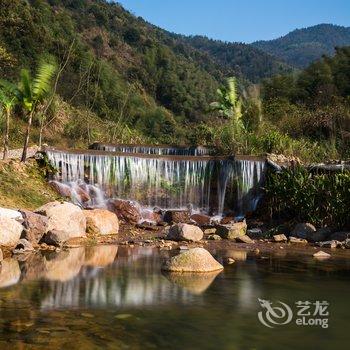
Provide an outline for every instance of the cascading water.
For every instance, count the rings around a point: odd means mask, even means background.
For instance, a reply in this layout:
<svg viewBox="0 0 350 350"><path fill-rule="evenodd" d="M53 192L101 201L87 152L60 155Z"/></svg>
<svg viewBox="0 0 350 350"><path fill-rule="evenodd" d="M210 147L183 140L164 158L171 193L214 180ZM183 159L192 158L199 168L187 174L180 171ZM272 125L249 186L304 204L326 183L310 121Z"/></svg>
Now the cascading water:
<svg viewBox="0 0 350 350"><path fill-rule="evenodd" d="M191 205L194 210L199 210L204 212L221 214L226 210L234 210L238 215L254 210L260 195L259 192L260 184L264 175L265 162L259 161L224 159L209 157L163 157L128 154L122 155L109 154L78 152L71 153L57 150L47 150L46 152L49 160L58 171L53 180L72 186L84 184L89 187L89 191L98 189L103 192L105 199L114 198L133 200L139 202L142 206L166 208L185 208Z"/></svg>
<svg viewBox="0 0 350 350"><path fill-rule="evenodd" d="M160 155L165 155L188 156L202 156L211 155L215 153L213 149L205 147L182 147L160 146L151 146L135 145L109 144L99 143L95 143L90 146L90 149L112 152L133 153L149 154Z"/></svg>

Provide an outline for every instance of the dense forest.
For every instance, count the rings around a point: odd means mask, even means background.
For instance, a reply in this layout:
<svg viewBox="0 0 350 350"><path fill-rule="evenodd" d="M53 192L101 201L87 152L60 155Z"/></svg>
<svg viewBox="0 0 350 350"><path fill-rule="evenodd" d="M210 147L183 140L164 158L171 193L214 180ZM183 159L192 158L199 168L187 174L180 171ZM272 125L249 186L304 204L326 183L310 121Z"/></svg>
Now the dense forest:
<svg viewBox="0 0 350 350"><path fill-rule="evenodd" d="M30 143L44 142L64 146L84 146L94 141L187 144L202 144L216 146L221 153L236 152L258 154L267 152L284 153L308 160L347 157L349 110L350 57L348 48L338 48L334 57L324 57L301 71L296 68L299 64L279 55L274 56L251 45L216 41L201 37L187 37L167 32L126 11L122 6L102 0L3 0L0 9L0 79L17 84L22 68L29 68L34 76L42 61L57 67L49 96L38 104ZM10 146L15 147L22 143L28 116L19 105L13 111L10 126ZM5 129L4 112L0 128ZM227 82L228 77L237 77Z"/></svg>
<svg viewBox="0 0 350 350"><path fill-rule="evenodd" d="M307 28L295 30L280 38L268 41L258 41L252 44L253 46L262 50L278 58L295 67L301 68L305 68L311 63L325 55L333 55L335 51L335 47L350 46L350 27L345 27L329 24L320 24Z"/></svg>

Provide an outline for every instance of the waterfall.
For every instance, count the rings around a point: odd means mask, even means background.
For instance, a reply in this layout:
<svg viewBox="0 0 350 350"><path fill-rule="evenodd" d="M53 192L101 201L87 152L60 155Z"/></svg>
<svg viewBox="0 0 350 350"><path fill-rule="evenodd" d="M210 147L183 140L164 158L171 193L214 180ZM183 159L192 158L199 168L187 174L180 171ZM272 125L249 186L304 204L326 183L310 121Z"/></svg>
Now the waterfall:
<svg viewBox="0 0 350 350"><path fill-rule="evenodd" d="M151 154L156 155L166 155L189 156L203 156L215 154L214 149L200 146L194 147L182 147L160 146L153 146L135 145L109 144L99 143L95 143L90 146L90 149L112 152L131 153Z"/></svg>
<svg viewBox="0 0 350 350"><path fill-rule="evenodd" d="M255 209L260 193L260 184L264 175L265 163L261 161L239 160L210 157L193 157L163 156L132 154L119 155L97 152L68 152L56 150L46 150L47 155L50 162L58 170L54 177L55 181L72 186L81 183L103 192L106 199L115 198L134 200L146 207L175 208L187 208L190 203L194 210L210 213L222 214L226 210L234 210L238 215Z"/></svg>

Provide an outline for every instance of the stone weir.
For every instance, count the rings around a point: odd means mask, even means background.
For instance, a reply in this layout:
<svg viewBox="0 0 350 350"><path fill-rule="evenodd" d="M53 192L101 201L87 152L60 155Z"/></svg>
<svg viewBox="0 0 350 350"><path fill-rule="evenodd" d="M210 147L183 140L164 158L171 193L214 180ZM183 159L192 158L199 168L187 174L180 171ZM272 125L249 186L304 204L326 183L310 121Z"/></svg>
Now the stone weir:
<svg viewBox="0 0 350 350"><path fill-rule="evenodd" d="M210 214L216 214L220 215L228 211L241 215L247 212L254 211L261 196L261 187L264 177L266 164L265 159L253 157L229 157L166 155L115 152L96 150L65 150L46 147L45 152L50 162L57 170L53 180L72 188L87 188L92 196L91 202L86 205L99 205L111 198L118 198L136 201L145 207L159 207L163 209L177 209L190 208Z"/></svg>
<svg viewBox="0 0 350 350"><path fill-rule="evenodd" d="M96 142L89 146L89 149L107 151L114 152L133 153L152 154L159 155L198 156L216 155L216 149L212 148L200 146L190 146L184 147L164 145L144 145L116 144Z"/></svg>

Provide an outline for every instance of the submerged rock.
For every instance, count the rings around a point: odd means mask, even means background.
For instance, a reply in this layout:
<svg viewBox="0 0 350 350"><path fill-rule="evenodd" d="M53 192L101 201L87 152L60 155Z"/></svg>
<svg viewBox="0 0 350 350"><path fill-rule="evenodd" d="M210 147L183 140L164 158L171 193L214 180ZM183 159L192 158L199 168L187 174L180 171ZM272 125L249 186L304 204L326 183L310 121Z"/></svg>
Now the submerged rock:
<svg viewBox="0 0 350 350"><path fill-rule="evenodd" d="M311 234L316 231L316 229L312 224L308 223L301 223L297 224L290 234L290 236L303 239L307 239L307 236Z"/></svg>
<svg viewBox="0 0 350 350"><path fill-rule="evenodd" d="M217 229L216 233L224 239L234 239L240 236L242 236L246 234L247 226L246 221L241 221L243 222L230 223L232 224L224 225L217 225L216 228Z"/></svg>
<svg viewBox="0 0 350 350"><path fill-rule="evenodd" d="M112 200L108 200L108 209L117 215L118 219L127 222L127 223L136 224L140 222L142 218L141 211L141 209L137 203L131 201L116 199Z"/></svg>
<svg viewBox="0 0 350 350"><path fill-rule="evenodd" d="M62 239L64 235L65 240L76 237L86 237L86 219L84 214L81 208L71 203L65 202L61 203L61 202L56 201L54 202L50 202L39 208L34 212L48 217L48 224L47 231L58 231L62 233Z"/></svg>
<svg viewBox="0 0 350 350"><path fill-rule="evenodd" d="M42 215L26 210L20 210L24 220L23 225L25 229L22 234L21 238L26 239L33 244L37 244L43 236L47 231L48 227L48 219L46 216Z"/></svg>
<svg viewBox="0 0 350 350"><path fill-rule="evenodd" d="M15 246L19 240L20 239L23 228L22 224L12 218L4 216L0 216L0 245L3 246Z"/></svg>
<svg viewBox="0 0 350 350"><path fill-rule="evenodd" d="M170 227L167 237L167 239L177 241L194 241L192 242L200 241L203 237L203 231L197 226L188 224L180 223L174 225Z"/></svg>
<svg viewBox="0 0 350 350"><path fill-rule="evenodd" d="M331 257L331 255L327 253L322 251L318 251L317 253L313 254L313 257L317 259L327 259Z"/></svg>
<svg viewBox="0 0 350 350"><path fill-rule="evenodd" d="M165 222L172 223L186 223L190 222L190 211L188 210L167 210L164 215L163 219Z"/></svg>
<svg viewBox="0 0 350 350"><path fill-rule="evenodd" d="M119 221L117 215L108 210L102 209L95 209L91 210L82 210L86 218L87 232L92 234L103 235L117 234L119 230Z"/></svg>
<svg viewBox="0 0 350 350"><path fill-rule="evenodd" d="M217 261L213 257L208 251L203 248L193 248L178 255L173 257L169 260L164 263L161 269L165 271L178 272L209 272L213 271L222 270L223 266Z"/></svg>

